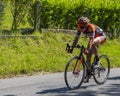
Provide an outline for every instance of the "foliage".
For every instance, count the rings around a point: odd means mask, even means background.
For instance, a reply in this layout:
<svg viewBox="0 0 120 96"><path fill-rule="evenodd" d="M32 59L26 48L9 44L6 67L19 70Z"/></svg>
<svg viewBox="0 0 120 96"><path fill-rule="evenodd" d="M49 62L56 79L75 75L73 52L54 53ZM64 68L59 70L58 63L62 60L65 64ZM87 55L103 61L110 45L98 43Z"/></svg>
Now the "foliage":
<svg viewBox="0 0 120 96"><path fill-rule="evenodd" d="M2 0L3 3L9 3L7 4L11 7L9 9L8 6L4 6L8 9L5 10L7 14L8 15L4 17L4 23L8 22L7 23L7 24L5 27L5 28L12 25L12 29L22 28L21 27L21 26L25 28L25 27L29 25L29 27L35 27L35 24L36 24L37 27L38 25L43 28L55 28L72 29L76 29L77 25L76 23L77 19L85 14L86 10L88 10L89 8L90 12L89 17L91 21L91 23L94 23L98 25L106 31L108 35L112 38L118 38L120 35L120 26L119 28L120 22L120 0L79 0ZM40 10L38 11L39 13L37 18L41 18L40 19L36 19L35 13L36 15L36 9L35 9L37 5L36 2L40 2ZM10 20L6 18L11 18L11 20ZM8 11L8 10L11 12L10 14ZM37 22L39 23L35 23L36 22Z"/></svg>
<svg viewBox="0 0 120 96"><path fill-rule="evenodd" d="M0 46L1 44L0 51L0 55L1 53L0 60L0 76L3 77L9 77L22 74L29 74L29 75L39 72L37 73L52 72L63 72L66 64L70 58L76 54L78 54L79 50L77 50L77 49L73 51L73 54L68 54L65 50L66 44L67 42L72 43L74 36L74 34L56 33L52 32L48 32L40 34L38 31L37 35L39 36L35 37L22 37L4 38L4 37L0 39ZM120 41L119 39L113 40L112 41L108 39L106 43L101 46L100 47L100 51L99 49L100 54L107 54L110 60L111 64L111 68L120 67L119 61L120 54L120 50L119 45L120 47ZM87 45L87 39L81 37L79 43L82 44Z"/></svg>
<svg viewBox="0 0 120 96"><path fill-rule="evenodd" d="M92 23L94 23L98 25L104 29L104 31L107 31L110 37L112 35L114 37L119 37L120 33L120 26L119 28L120 22L120 1L118 0L103 0L99 1L95 0L56 0L42 0L42 18L43 24L42 22L42 27L47 28L52 28L50 27L57 28L74 29L76 29L76 22L78 18L84 15L87 9L90 9L90 13L89 17Z"/></svg>
<svg viewBox="0 0 120 96"><path fill-rule="evenodd" d="M34 27L34 31L35 31L39 30L41 33L41 11L42 13L41 8L41 2L38 0L34 1L34 2L31 7L31 10L29 10L29 16L28 21L30 25Z"/></svg>
<svg viewBox="0 0 120 96"><path fill-rule="evenodd" d="M13 14L13 22L12 27L13 31L14 29L18 29L17 28L20 24L21 23L24 25L26 21L27 20L22 18L29 18L26 16L29 16L29 11L31 7L32 1L34 0L13 0L11 1L10 1L12 16Z"/></svg>
<svg viewBox="0 0 120 96"><path fill-rule="evenodd" d="M3 18L4 10L3 12L4 8L3 4L0 0L0 30L2 30L2 26L1 28Z"/></svg>

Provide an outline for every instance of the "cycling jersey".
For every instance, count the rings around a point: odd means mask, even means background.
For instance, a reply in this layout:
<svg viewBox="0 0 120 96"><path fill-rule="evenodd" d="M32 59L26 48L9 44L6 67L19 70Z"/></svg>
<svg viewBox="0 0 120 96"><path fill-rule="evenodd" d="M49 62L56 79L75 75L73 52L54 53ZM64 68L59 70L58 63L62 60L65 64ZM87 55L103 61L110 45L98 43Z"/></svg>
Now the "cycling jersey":
<svg viewBox="0 0 120 96"><path fill-rule="evenodd" d="M83 33L88 34L90 38L94 38L102 36L106 36L105 35L102 29L96 25L94 24L89 24L91 23L87 24L87 26L85 27L84 26L79 24L78 27L78 31L76 35L76 37L79 37L81 33L80 31L79 33L79 29L85 28L85 30Z"/></svg>

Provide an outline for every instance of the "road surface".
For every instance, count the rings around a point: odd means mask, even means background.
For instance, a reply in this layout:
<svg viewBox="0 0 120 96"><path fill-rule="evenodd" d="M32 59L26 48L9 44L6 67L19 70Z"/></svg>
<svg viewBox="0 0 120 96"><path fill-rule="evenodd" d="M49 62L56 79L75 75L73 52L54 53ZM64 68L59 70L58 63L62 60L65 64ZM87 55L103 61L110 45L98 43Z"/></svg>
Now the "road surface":
<svg viewBox="0 0 120 96"><path fill-rule="evenodd" d="M80 88L76 90L69 90L66 86L64 80L64 73L60 73L50 74L42 75L32 76L18 77L6 79L0 79L0 96L120 96L120 68L116 68L118 69L111 69L110 76L106 83L103 85L97 85L92 78L89 83L83 83L81 88Z"/></svg>

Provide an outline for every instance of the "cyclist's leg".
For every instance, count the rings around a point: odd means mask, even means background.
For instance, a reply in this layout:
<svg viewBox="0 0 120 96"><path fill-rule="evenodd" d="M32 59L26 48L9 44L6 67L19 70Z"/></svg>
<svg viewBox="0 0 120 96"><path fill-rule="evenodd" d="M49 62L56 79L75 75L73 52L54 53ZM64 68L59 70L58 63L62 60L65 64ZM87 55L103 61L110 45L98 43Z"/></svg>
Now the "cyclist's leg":
<svg viewBox="0 0 120 96"><path fill-rule="evenodd" d="M91 77L91 62L92 52L88 52L90 53L86 55L87 65L88 63L88 68L86 70L86 74L84 78L84 83L89 82L89 78Z"/></svg>
<svg viewBox="0 0 120 96"><path fill-rule="evenodd" d="M93 53L98 59L98 45L99 45L105 42L106 37L104 36L99 36L101 37L97 37L93 40L92 45L91 53L90 51L88 55L87 53L87 57L85 58L87 58L87 62L90 68L91 68L91 58Z"/></svg>
<svg viewBox="0 0 120 96"><path fill-rule="evenodd" d="M93 41L92 46L92 50L95 56L95 66L93 67L98 67L100 62L99 60L98 51L98 47L99 45L104 43L106 38L104 37L106 36L102 36L95 38Z"/></svg>
<svg viewBox="0 0 120 96"><path fill-rule="evenodd" d="M90 69L91 67L91 60L93 52L91 51L92 52L88 52L90 53L86 55L87 63L89 66Z"/></svg>
<svg viewBox="0 0 120 96"><path fill-rule="evenodd" d="M92 46L92 50L95 56L98 56L98 46L104 43L106 39L106 37L105 36L101 36L96 38L93 40Z"/></svg>

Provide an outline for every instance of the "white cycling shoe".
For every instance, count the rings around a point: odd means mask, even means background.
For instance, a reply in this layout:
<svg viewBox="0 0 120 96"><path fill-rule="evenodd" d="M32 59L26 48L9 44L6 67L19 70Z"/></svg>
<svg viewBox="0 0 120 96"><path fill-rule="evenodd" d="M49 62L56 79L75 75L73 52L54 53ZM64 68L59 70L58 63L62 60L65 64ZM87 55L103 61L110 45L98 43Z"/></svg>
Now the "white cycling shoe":
<svg viewBox="0 0 120 96"><path fill-rule="evenodd" d="M98 68L100 64L100 60L96 62L95 61L94 68Z"/></svg>

